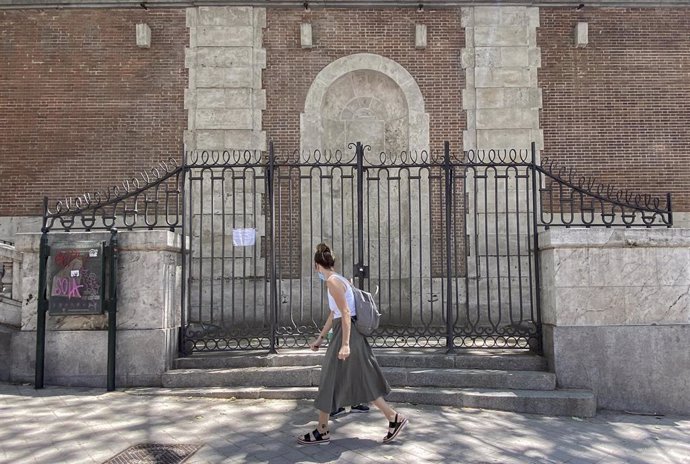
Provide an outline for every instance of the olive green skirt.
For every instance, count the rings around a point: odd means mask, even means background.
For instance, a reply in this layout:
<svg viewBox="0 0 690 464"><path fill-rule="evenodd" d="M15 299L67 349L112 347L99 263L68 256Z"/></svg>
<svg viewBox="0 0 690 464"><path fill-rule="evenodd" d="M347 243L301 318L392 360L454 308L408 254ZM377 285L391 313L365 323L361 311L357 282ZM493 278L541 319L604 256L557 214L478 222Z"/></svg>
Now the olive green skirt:
<svg viewBox="0 0 690 464"><path fill-rule="evenodd" d="M333 337L328 347L322 367L318 392L315 402L315 406L318 410L329 413L341 407L351 406L372 401L389 393L391 389L382 372L366 338L362 336L352 322L350 337L350 357L346 360L339 360L338 355L342 342L342 324L340 318L333 321Z"/></svg>

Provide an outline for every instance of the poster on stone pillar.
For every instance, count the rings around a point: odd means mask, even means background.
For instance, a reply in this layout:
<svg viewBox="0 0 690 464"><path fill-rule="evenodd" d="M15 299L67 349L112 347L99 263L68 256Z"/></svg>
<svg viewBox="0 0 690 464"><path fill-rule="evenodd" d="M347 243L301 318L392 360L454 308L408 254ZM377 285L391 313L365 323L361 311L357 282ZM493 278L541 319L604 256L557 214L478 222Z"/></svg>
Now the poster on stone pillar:
<svg viewBox="0 0 690 464"><path fill-rule="evenodd" d="M66 315L103 314L103 281L104 251L102 242L90 241L59 245L52 245L48 262L47 273L48 308L51 315Z"/></svg>

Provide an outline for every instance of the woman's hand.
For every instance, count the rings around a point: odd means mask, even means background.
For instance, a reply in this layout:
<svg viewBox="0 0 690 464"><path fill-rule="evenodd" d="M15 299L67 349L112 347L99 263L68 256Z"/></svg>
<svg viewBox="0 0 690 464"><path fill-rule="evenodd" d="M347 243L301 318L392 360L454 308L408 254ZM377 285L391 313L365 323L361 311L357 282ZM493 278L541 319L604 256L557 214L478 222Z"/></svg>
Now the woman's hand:
<svg viewBox="0 0 690 464"><path fill-rule="evenodd" d="M323 340L323 338L320 334L315 340L310 343L309 344L310 349L313 351L318 351L319 348Z"/></svg>
<svg viewBox="0 0 690 464"><path fill-rule="evenodd" d="M350 355L350 349L349 345L344 345L346 346L341 346L341 347L338 354L338 359L342 360L346 360Z"/></svg>

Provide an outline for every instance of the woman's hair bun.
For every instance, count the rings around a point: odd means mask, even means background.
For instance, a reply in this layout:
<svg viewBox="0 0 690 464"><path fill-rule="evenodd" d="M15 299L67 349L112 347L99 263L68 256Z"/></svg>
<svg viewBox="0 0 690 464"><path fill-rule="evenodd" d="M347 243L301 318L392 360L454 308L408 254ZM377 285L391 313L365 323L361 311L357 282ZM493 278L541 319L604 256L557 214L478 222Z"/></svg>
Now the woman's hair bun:
<svg viewBox="0 0 690 464"><path fill-rule="evenodd" d="M335 258L329 247L324 243L319 243L316 248L316 252L314 256L314 261L318 264L327 268L332 268L335 264Z"/></svg>

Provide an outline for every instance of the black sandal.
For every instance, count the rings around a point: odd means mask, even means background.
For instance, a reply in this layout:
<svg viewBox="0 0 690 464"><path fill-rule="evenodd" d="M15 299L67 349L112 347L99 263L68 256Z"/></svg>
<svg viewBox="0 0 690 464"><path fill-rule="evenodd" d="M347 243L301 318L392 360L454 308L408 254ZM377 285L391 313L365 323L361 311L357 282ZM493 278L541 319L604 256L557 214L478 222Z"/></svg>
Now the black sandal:
<svg viewBox="0 0 690 464"><path fill-rule="evenodd" d="M408 419L404 416L401 421L397 421L399 416L396 412L395 420L393 422L389 422L389 429L387 435L383 438L383 443L388 443L393 441L399 433L408 423Z"/></svg>
<svg viewBox="0 0 690 464"><path fill-rule="evenodd" d="M313 431L297 438L298 443L303 445L324 444L328 444L330 441L330 434L328 430L324 433L319 432L318 429L314 429Z"/></svg>

